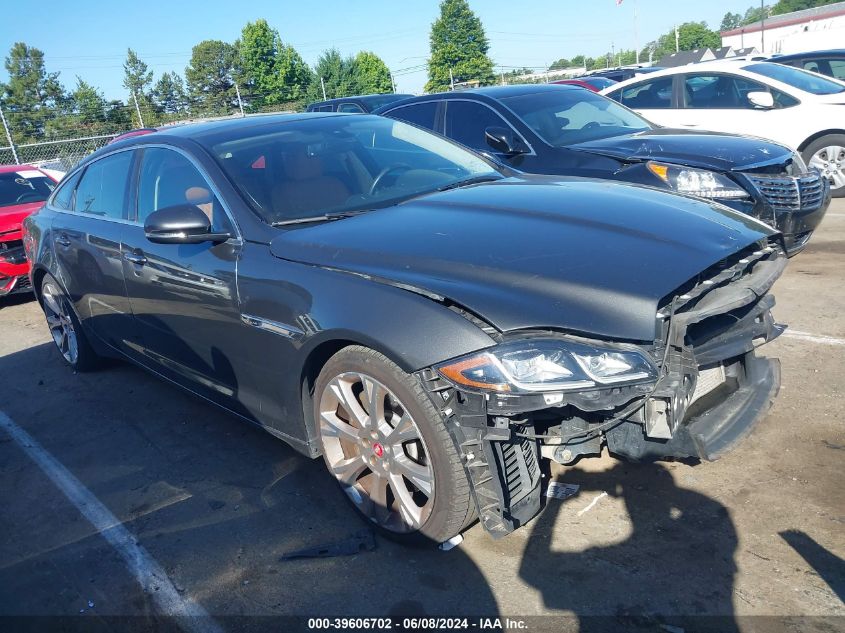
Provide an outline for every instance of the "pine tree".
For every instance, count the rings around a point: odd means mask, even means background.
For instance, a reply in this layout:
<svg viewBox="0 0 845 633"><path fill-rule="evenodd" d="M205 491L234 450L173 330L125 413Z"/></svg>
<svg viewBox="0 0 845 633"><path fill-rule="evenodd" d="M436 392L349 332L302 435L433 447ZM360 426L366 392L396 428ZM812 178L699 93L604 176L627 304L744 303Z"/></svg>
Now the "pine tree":
<svg viewBox="0 0 845 633"><path fill-rule="evenodd" d="M150 90L153 79L153 73L130 47L127 51L127 58L123 65L124 71L124 79L123 84L129 93L127 102L133 109L132 116L133 126L137 127L141 125L134 110L136 103L143 116L149 118L153 110Z"/></svg>
<svg viewBox="0 0 845 633"><path fill-rule="evenodd" d="M494 83L493 64L488 55L489 45L481 21L471 10L466 0L442 0L440 7L440 16L432 25L430 37L431 55L429 61L429 79L425 91L434 92L445 90L450 87L450 69L455 82L478 81L483 85Z"/></svg>
<svg viewBox="0 0 845 633"><path fill-rule="evenodd" d="M352 57L343 57L337 49L331 49L322 54L315 67L313 80L307 94L310 101L323 101L323 89L321 83L321 77L325 86L326 99L330 99L361 94L356 68L355 61Z"/></svg>
<svg viewBox="0 0 845 633"><path fill-rule="evenodd" d="M222 115L229 114L238 107L234 80L234 76L239 73L236 48L232 45L218 40L205 40L193 47L191 60L185 71L185 77L190 98L198 114L203 115Z"/></svg>
<svg viewBox="0 0 845 633"><path fill-rule="evenodd" d="M44 139L46 132L46 124L64 100L64 90L59 81L59 73L47 73L45 65L43 51L18 41L12 47L5 61L5 67L9 77L8 82L0 86L0 96L9 126L16 142L23 143Z"/></svg>

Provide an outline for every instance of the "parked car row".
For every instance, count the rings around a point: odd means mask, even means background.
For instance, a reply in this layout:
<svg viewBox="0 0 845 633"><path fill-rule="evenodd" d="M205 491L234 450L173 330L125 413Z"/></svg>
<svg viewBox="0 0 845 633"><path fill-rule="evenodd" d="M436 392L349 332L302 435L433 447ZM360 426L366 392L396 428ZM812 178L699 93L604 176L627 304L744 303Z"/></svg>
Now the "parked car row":
<svg viewBox="0 0 845 633"><path fill-rule="evenodd" d="M751 135L770 139L798 150L807 164L817 169L828 179L835 197L845 196L845 118L842 113L845 102L845 83L824 76L785 65L768 62L739 62L730 60L704 63L658 71L645 78L640 77L628 80L601 92L660 125L675 128L692 128Z"/></svg>

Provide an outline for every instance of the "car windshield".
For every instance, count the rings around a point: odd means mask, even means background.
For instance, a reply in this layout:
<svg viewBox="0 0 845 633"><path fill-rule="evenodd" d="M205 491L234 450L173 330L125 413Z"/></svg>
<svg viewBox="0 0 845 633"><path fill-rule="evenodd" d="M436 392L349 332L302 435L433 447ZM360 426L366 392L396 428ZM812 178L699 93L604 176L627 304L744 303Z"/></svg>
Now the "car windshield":
<svg viewBox="0 0 845 633"><path fill-rule="evenodd" d="M300 221L394 205L414 197L471 182L503 177L480 157L443 138L405 123L375 116L328 116L264 125L245 132L226 131L208 140L213 155L250 205L263 220L271 224Z"/></svg>
<svg viewBox="0 0 845 633"><path fill-rule="evenodd" d="M745 70L783 83L806 92L817 95L827 95L845 92L845 84L793 67L774 63L758 63L743 67Z"/></svg>
<svg viewBox="0 0 845 633"><path fill-rule="evenodd" d="M55 186L55 182L39 171L32 169L21 168L19 171L0 173L0 207L6 207L21 204L46 201Z"/></svg>
<svg viewBox="0 0 845 633"><path fill-rule="evenodd" d="M586 90L562 89L502 98L502 102L514 112L547 143L558 148L590 140L610 137L652 129L651 124L631 111L608 98Z"/></svg>

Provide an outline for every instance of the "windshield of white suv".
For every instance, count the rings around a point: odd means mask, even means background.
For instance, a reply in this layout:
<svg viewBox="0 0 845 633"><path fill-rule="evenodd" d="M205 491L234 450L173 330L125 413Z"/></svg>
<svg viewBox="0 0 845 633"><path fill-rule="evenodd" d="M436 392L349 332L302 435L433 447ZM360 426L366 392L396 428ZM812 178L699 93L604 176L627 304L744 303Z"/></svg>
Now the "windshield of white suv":
<svg viewBox="0 0 845 633"><path fill-rule="evenodd" d="M773 63L758 63L743 67L744 70L770 78L806 92L816 95L827 95L845 92L845 84L799 69L789 66Z"/></svg>

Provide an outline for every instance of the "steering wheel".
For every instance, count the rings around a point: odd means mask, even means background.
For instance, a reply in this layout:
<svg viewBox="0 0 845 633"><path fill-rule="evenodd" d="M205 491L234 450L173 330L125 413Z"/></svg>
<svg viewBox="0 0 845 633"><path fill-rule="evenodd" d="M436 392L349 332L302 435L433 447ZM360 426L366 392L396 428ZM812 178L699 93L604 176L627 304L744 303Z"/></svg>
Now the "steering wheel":
<svg viewBox="0 0 845 633"><path fill-rule="evenodd" d="M29 191L31 192L26 192L18 196L15 201L17 203L22 203L27 201L27 199L36 198L32 201L43 201L43 196L37 192Z"/></svg>
<svg viewBox="0 0 845 633"><path fill-rule="evenodd" d="M403 164L396 164L383 168L378 174L373 181L369 190L369 195L373 195L381 186L385 178L390 174L397 171L408 171L412 169L411 165Z"/></svg>

